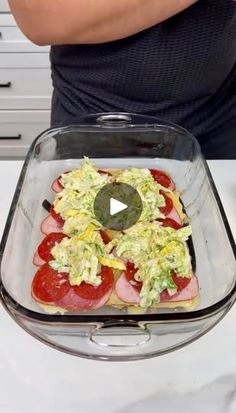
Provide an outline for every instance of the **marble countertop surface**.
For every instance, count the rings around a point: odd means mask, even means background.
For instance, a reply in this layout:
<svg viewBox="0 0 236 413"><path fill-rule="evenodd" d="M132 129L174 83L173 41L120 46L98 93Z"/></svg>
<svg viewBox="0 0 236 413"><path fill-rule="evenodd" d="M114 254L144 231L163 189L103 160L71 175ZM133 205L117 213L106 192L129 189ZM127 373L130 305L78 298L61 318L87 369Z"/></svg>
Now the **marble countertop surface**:
<svg viewBox="0 0 236 413"><path fill-rule="evenodd" d="M180 350L158 358L136 362L122 363L113 363L90 361L63 354L42 344L23 331L8 315L0 305L0 412L5 413L118 413L200 413L236 413L236 304L226 317L209 333L192 344ZM234 237L236 238L236 161L210 161L209 165L229 220ZM22 163L18 161L1 161L0 166L1 189L0 194L0 235L3 229Z"/></svg>

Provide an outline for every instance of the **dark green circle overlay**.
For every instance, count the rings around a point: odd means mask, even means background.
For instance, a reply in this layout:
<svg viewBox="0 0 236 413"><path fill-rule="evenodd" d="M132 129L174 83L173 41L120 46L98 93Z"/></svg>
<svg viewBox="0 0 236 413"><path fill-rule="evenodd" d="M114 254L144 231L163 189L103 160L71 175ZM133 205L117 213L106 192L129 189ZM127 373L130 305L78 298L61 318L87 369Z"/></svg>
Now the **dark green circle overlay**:
<svg viewBox="0 0 236 413"><path fill-rule="evenodd" d="M136 189L131 186L127 184L121 183L112 183L104 186L98 193L95 199L94 204L94 211L96 218L105 228L113 230L122 231L127 229L131 227L136 224L140 217L142 213L142 201L140 196ZM126 209L117 213L113 215L110 215L110 206L111 198L112 198L127 205Z"/></svg>

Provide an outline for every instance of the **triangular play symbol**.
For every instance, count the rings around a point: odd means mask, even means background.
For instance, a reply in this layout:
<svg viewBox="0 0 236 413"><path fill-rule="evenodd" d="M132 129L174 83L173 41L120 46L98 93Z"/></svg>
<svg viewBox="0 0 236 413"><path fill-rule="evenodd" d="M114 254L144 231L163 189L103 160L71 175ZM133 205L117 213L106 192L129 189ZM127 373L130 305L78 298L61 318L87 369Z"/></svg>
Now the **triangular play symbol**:
<svg viewBox="0 0 236 413"><path fill-rule="evenodd" d="M110 201L110 215L112 216L122 211L123 211L129 207L125 204L113 198L111 198Z"/></svg>

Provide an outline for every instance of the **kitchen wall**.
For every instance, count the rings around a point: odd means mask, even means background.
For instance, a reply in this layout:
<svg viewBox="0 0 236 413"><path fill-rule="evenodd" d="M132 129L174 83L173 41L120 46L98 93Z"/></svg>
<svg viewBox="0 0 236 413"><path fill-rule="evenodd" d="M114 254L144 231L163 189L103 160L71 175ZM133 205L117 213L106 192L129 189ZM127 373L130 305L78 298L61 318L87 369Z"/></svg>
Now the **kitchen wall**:
<svg viewBox="0 0 236 413"><path fill-rule="evenodd" d="M50 119L50 108L52 91L49 58L49 48L36 46L26 39L16 24L15 20L10 12L7 0L0 0L0 158L23 158L26 154L30 144L38 134L49 127Z"/></svg>

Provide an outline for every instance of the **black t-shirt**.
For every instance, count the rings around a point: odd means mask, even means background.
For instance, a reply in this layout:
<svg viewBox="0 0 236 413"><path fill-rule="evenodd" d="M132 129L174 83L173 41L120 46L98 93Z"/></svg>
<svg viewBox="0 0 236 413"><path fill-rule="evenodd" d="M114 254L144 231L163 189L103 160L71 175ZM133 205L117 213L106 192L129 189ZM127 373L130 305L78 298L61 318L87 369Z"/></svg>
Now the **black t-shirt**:
<svg viewBox="0 0 236 413"><path fill-rule="evenodd" d="M122 40L96 45L54 46L51 50L52 74L54 90L52 113L52 126L59 126L74 123L76 118L87 113L114 111L133 112L155 116L178 124L190 130L199 140L206 156L218 158L236 158L236 3L232 0L200 0L196 4L179 14L156 26Z"/></svg>

